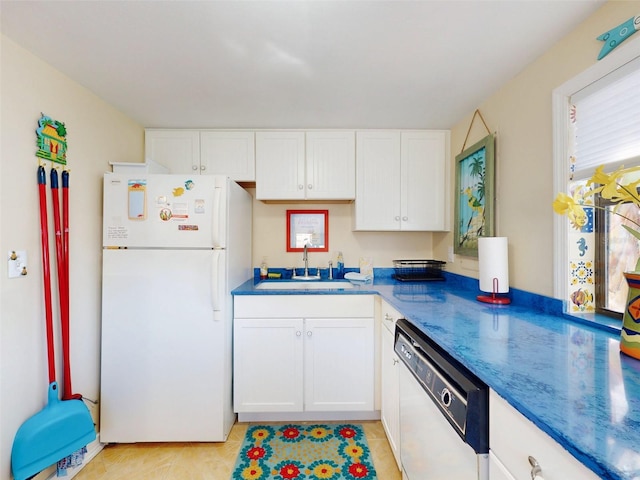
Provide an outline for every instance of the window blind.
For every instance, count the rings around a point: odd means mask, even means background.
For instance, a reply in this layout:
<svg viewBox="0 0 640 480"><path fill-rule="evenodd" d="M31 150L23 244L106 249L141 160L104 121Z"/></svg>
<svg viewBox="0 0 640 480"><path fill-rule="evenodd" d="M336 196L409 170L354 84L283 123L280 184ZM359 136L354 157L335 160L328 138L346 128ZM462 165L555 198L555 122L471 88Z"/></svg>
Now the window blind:
<svg viewBox="0 0 640 480"><path fill-rule="evenodd" d="M590 177L596 167L603 164L631 166L640 162L640 59L637 59L585 88L571 97L571 103L576 107L575 140L575 150L576 162L574 179Z"/></svg>

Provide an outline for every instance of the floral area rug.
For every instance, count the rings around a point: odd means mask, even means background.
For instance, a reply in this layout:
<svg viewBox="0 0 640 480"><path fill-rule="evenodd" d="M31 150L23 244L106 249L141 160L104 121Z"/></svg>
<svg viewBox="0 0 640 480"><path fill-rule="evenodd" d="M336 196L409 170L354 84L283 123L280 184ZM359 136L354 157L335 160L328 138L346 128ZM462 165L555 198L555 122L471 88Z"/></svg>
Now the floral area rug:
<svg viewBox="0 0 640 480"><path fill-rule="evenodd" d="M257 425L249 427L237 460L231 480L344 480L361 479L372 480L377 479L362 426L347 424L305 425L290 425Z"/></svg>

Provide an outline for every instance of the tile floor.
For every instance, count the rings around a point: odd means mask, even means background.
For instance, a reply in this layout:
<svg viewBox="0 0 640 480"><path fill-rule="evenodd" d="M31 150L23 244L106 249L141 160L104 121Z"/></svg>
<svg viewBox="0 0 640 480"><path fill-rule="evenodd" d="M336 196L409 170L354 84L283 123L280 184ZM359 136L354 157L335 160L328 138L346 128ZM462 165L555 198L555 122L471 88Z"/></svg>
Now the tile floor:
<svg viewBox="0 0 640 480"><path fill-rule="evenodd" d="M120 444L108 445L73 478L76 480L231 480L231 474L249 423L236 423L232 429L228 441L223 443L162 443ZM400 480L401 476L380 422L366 421L353 423L362 424L371 453L378 480Z"/></svg>

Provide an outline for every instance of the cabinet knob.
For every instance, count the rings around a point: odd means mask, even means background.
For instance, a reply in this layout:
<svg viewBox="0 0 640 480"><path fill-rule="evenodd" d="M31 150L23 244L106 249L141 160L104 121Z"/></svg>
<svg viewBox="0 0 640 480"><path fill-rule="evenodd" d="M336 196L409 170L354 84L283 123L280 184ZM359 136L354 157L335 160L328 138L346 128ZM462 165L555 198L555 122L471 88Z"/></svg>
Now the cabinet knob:
<svg viewBox="0 0 640 480"><path fill-rule="evenodd" d="M408 217L407 216L403 216L402 219L404 221L408 221Z"/></svg>
<svg viewBox="0 0 640 480"><path fill-rule="evenodd" d="M296 331L296 336L300 337L302 334L302 332L300 331Z"/></svg>
<svg viewBox="0 0 640 480"><path fill-rule="evenodd" d="M533 457L529 455L528 460L532 468L531 471L531 479L534 480L545 480L542 476L542 470L540 465L537 460Z"/></svg>
<svg viewBox="0 0 640 480"><path fill-rule="evenodd" d="M298 188L299 190L303 190L304 189L304 185L303 184L299 184Z"/></svg>
<svg viewBox="0 0 640 480"><path fill-rule="evenodd" d="M399 360L397 358L393 358L392 360L393 364L394 365L398 364Z"/></svg>
<svg viewBox="0 0 640 480"><path fill-rule="evenodd" d="M400 216L396 216L393 218L397 221L399 221L400 220Z"/></svg>
<svg viewBox="0 0 640 480"><path fill-rule="evenodd" d="M192 169L193 171L197 171L198 170L198 166L196 165L192 165Z"/></svg>
<svg viewBox="0 0 640 480"><path fill-rule="evenodd" d="M312 336L312 331L307 331L307 336L310 337Z"/></svg>
<svg viewBox="0 0 640 480"><path fill-rule="evenodd" d="M308 184L307 188L310 189L314 188L313 187L312 184Z"/></svg>
<svg viewBox="0 0 640 480"><path fill-rule="evenodd" d="M206 165L201 165L200 168L201 171L205 171L206 169Z"/></svg>

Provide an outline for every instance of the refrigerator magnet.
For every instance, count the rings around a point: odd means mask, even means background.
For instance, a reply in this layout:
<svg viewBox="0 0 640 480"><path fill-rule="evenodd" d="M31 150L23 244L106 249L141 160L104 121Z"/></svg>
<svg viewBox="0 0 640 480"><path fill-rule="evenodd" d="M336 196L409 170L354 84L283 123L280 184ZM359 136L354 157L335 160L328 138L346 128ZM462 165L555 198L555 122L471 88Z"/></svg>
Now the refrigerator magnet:
<svg viewBox="0 0 640 480"><path fill-rule="evenodd" d="M146 181L142 180L130 180L128 183L128 216L130 220L146 220Z"/></svg>

